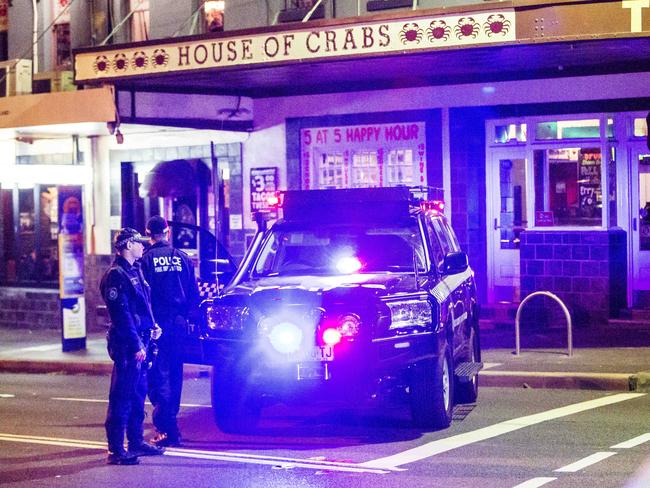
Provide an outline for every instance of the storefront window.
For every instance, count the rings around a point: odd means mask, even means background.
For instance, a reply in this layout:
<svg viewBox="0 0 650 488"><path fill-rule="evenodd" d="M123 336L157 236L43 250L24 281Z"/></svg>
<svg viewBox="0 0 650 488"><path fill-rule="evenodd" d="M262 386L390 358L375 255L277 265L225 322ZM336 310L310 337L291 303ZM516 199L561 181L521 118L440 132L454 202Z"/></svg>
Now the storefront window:
<svg viewBox="0 0 650 488"><path fill-rule="evenodd" d="M3 190L2 200L3 222L3 259L5 266L0 277L0 283L5 285L50 287L54 288L58 286L58 263L57 188L52 185L37 185L33 188L25 189Z"/></svg>
<svg viewBox="0 0 650 488"><path fill-rule="evenodd" d="M554 140L577 139L596 139L600 138L600 119L588 119L586 120L569 120L549 121L537 123L535 127L536 131L535 134L536 140ZM613 138L613 119L608 119L607 123L606 134L609 139Z"/></svg>
<svg viewBox="0 0 650 488"><path fill-rule="evenodd" d="M402 185L426 185L426 149L425 124L420 122L410 122L391 124L372 124L361 126L350 126L311 128L301 130L301 150L302 184L304 189L319 188L319 189L332 188L380 187Z"/></svg>
<svg viewBox="0 0 650 488"><path fill-rule="evenodd" d="M602 226L602 190L601 181L602 155L599 147L586 148L574 147L534 150L534 172L536 225L575 226Z"/></svg>
<svg viewBox="0 0 650 488"><path fill-rule="evenodd" d="M527 124L506 124L504 125L499 125L495 126L494 142L498 144L503 144L515 142L526 142L527 138Z"/></svg>

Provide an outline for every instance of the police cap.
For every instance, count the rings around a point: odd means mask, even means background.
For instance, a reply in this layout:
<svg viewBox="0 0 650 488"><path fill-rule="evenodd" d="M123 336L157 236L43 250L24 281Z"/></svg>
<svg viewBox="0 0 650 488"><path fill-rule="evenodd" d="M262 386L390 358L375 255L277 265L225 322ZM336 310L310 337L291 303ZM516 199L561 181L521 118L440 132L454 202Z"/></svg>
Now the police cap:
<svg viewBox="0 0 650 488"><path fill-rule="evenodd" d="M168 224L166 220L162 217L157 215L150 218L147 223L146 227L148 235L157 235L164 234L168 229Z"/></svg>
<svg viewBox="0 0 650 488"><path fill-rule="evenodd" d="M115 237L114 245L116 249L120 250L127 246L127 242L139 242L144 244L149 242L148 238L142 235L136 230L132 228L127 227L122 229L121 229Z"/></svg>

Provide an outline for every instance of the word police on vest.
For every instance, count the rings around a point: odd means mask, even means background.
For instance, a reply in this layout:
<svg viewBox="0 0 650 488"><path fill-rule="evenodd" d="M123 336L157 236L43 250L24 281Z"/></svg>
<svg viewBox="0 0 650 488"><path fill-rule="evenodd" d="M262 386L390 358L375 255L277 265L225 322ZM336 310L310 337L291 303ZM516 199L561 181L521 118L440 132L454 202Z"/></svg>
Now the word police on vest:
<svg viewBox="0 0 650 488"><path fill-rule="evenodd" d="M154 272L158 273L163 272L182 272L181 258L178 256L162 256L160 257L154 257L153 260L154 268Z"/></svg>

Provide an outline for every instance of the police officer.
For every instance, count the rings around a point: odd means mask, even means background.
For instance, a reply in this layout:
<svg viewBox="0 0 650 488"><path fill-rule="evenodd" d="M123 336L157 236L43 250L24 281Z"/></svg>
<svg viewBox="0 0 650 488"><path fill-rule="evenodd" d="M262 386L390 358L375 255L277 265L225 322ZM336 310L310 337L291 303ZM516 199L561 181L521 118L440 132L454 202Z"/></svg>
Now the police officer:
<svg viewBox="0 0 650 488"><path fill-rule="evenodd" d="M123 228L117 235L114 244L117 254L111 266L104 275L100 284L101 294L107 306L111 322L107 335L109 355L114 362L111 378L108 409L105 424L109 452L107 460L107 464L127 465L138 464L138 456L161 455L165 449L146 443L143 438L144 403L147 389L147 350L151 337L159 337L160 328L156 326L151 312L149 288L136 261L142 256L146 239L135 230L130 228ZM128 452L124 448L124 439L125 429L128 442Z"/></svg>
<svg viewBox="0 0 650 488"><path fill-rule="evenodd" d="M169 229L166 219L156 215L147 222L147 232L151 239L152 245L145 254L142 260L142 269L146 280L150 283L152 290L152 304L154 316L164 332L159 343L159 353L149 374L149 397L154 407L152 419L158 433L152 441L159 446L179 446L181 441L177 420L181 398L183 375L183 362L182 351L188 318L196 313L199 297L198 288L193 265L189 257L183 252L172 247L168 241Z"/></svg>

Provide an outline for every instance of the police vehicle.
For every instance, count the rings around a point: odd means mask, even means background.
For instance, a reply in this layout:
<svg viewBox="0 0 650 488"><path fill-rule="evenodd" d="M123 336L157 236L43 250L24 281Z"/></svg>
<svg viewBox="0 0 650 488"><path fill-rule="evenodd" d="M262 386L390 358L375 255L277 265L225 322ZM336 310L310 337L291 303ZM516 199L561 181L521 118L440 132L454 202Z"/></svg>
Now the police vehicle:
<svg viewBox="0 0 650 488"><path fill-rule="evenodd" d="M454 403L475 402L478 394L478 372L481 368L478 323L478 306L473 273L443 212L441 201L416 201L407 187L340 190L287 191L280 195L283 218L257 234L238 271L219 296L203 303L204 322L200 337L203 363L213 365L212 402L217 426L228 432L253 429L263 407L274 402L341 401L357 404L365 399L406 398L414 424L426 428L446 428L451 422Z"/></svg>

